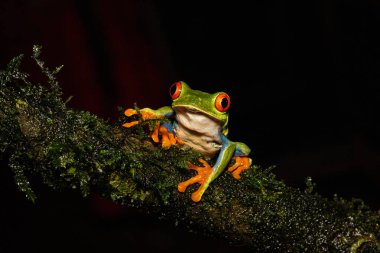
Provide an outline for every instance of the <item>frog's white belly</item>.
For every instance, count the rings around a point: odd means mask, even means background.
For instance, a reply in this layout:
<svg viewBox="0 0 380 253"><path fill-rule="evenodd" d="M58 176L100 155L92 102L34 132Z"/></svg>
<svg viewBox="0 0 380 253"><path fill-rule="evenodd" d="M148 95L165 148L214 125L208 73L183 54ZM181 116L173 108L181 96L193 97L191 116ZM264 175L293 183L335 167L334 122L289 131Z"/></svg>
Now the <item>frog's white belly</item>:
<svg viewBox="0 0 380 253"><path fill-rule="evenodd" d="M176 117L177 125L175 128L175 133L186 145L203 154L210 157L214 156L215 154L219 152L222 146L222 142L220 137L221 129L221 122L203 113L198 112L193 110L189 110L185 108L176 108Z"/></svg>

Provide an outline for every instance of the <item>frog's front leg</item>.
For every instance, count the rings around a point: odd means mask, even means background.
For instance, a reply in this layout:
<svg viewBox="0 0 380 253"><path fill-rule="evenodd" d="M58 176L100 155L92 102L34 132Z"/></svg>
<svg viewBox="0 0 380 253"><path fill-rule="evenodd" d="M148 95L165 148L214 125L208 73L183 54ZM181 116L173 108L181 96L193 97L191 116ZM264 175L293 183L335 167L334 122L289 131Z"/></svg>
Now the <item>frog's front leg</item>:
<svg viewBox="0 0 380 253"><path fill-rule="evenodd" d="M125 110L124 114L128 117L139 114L140 112L141 118L143 121L151 119L167 118L171 117L174 113L173 109L169 106L165 106L155 110L149 108L145 108L141 109L138 111L134 109L130 108ZM128 128L140 123L140 121L131 121L133 122L128 122L123 124L123 126Z"/></svg>
<svg viewBox="0 0 380 253"><path fill-rule="evenodd" d="M167 118L171 117L174 113L173 109L169 106L165 106L155 110L148 108L144 108L138 111L134 109L129 109L125 110L124 114L128 117L139 114L140 112L141 120L124 123L123 126L128 128L140 123L145 120L154 119ZM159 135L163 136L162 137L162 148L168 148L172 145L176 144L177 141L175 137L172 125L168 123L160 124L160 122L157 122L155 127L153 131L150 135L153 141L157 143L159 142Z"/></svg>
<svg viewBox="0 0 380 253"><path fill-rule="evenodd" d="M228 164L235 151L236 145L235 143L228 140L226 136L222 134L221 136L222 142L222 148L220 152L216 162L212 168L204 159L198 159L203 165L203 167L194 165L189 162L189 168L197 171L198 173L197 175L184 182L180 183L178 186L178 191L184 192L188 186L196 183L200 184L199 188L193 193L191 198L194 202L198 202L201 200L202 196L212 181L217 178L224 169Z"/></svg>
<svg viewBox="0 0 380 253"><path fill-rule="evenodd" d="M248 157L248 156L250 152L250 148L245 144L240 142L236 142L236 148L235 150L233 159L235 160L235 164L228 168L228 171L231 172L233 177L238 180L241 178L240 173L250 168L251 162L252 164L252 159Z"/></svg>

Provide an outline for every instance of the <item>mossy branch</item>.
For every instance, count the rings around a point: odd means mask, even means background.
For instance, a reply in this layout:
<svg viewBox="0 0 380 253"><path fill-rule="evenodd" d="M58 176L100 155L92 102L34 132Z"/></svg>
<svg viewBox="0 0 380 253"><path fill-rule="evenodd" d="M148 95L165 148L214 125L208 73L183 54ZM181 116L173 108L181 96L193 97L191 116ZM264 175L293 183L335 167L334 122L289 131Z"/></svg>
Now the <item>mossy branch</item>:
<svg viewBox="0 0 380 253"><path fill-rule="evenodd" d="M232 243L242 243L258 252L380 252L380 213L372 211L361 200L347 201L341 198L327 199L313 192L313 183L308 179L306 190L289 187L275 177L270 168L266 169L256 165L244 173L240 181L235 180L226 172L211 185L200 203L193 203L190 198L192 187L185 193L178 193L176 185L194 174L187 168L186 161L195 162L200 155L189 150L183 150L175 147L165 150L152 143L147 134L153 122L146 122L128 130L119 125L126 120L123 116L113 125L87 112L71 110L61 98L61 90L54 76L61 69L49 70L40 58L40 47L34 46L32 57L47 77L49 86L32 85L27 75L19 70L22 56L15 57L0 74L0 149L2 159L7 159L18 187L34 202L36 198L28 180L29 173L39 175L45 183L54 189L79 189L84 196L94 191L118 203L144 208L151 213L173 220L177 224L211 235L225 238Z"/></svg>

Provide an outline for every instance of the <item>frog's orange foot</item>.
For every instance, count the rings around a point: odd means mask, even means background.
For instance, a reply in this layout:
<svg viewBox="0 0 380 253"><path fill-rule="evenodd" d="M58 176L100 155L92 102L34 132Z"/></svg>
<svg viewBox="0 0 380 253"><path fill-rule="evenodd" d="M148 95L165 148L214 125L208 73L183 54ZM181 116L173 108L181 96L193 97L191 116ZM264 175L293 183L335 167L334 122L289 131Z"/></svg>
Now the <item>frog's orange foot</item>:
<svg viewBox="0 0 380 253"><path fill-rule="evenodd" d="M131 117L131 116L140 114L141 115L141 119L137 121L133 121L125 123L121 126L127 127L128 128L138 124L142 121L148 120L151 119L156 119L161 118L164 116L154 113L154 111L148 108L142 109L140 111L134 110L136 109L128 108L130 109L126 109L124 113L127 117Z"/></svg>
<svg viewBox="0 0 380 253"><path fill-rule="evenodd" d="M135 109L129 108L124 111L124 114L128 117L135 115L139 114L138 113ZM139 121L133 121L125 123L121 126L128 128L129 128L135 125L139 124Z"/></svg>
<svg viewBox="0 0 380 253"><path fill-rule="evenodd" d="M166 127L160 125L160 122L157 122L155 127L153 131L150 136L151 136L152 140L157 143L159 142L159 135L163 136L162 137L162 148L167 149L176 144L177 141L173 133L169 132Z"/></svg>
<svg viewBox="0 0 380 253"><path fill-rule="evenodd" d="M207 188L210 182L210 177L213 171L214 171L212 167L204 160L203 159L199 159L199 161L205 166L203 167L197 166L188 162L189 168L197 171L198 173L197 175L182 183L178 184L178 191L181 192L185 192L186 188L191 185L196 183L200 184L200 186L197 191L194 192L191 197L194 202L199 202L201 199L203 194Z"/></svg>
<svg viewBox="0 0 380 253"><path fill-rule="evenodd" d="M248 169L249 169L250 166L252 161L249 157L243 156L245 157L241 157L237 156L237 157L232 158L236 161L235 164L228 168L228 171L231 172L233 177L238 180L241 178L240 173Z"/></svg>

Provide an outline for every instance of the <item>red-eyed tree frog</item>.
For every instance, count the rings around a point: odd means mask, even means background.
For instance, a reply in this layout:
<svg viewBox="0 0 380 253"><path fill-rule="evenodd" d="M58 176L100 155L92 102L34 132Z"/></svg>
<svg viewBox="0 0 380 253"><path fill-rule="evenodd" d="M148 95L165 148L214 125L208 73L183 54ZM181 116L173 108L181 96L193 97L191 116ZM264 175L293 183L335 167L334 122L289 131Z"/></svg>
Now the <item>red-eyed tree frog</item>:
<svg viewBox="0 0 380 253"><path fill-rule="evenodd" d="M201 185L192 195L192 200L196 202L200 201L209 184L219 176L227 166L232 158L236 163L227 169L235 179L240 179L240 173L250 167L252 161L248 156L250 152L250 148L245 144L240 142L233 142L227 138L228 130L228 110L231 103L230 98L225 92L219 92L211 94L197 90L193 90L182 80L171 85L169 92L173 101L171 106L167 106L154 110L147 108L142 109L138 112L134 109L127 109L124 114L128 117L140 113L143 120L163 118L174 118L173 123L157 123L151 135L154 142L159 142L159 135L162 135L162 148L169 148L174 144L186 145L201 153L207 157L211 158L218 154L215 164L211 167L204 159L199 159L203 167L189 163L189 168L198 172L197 175L184 182L179 183L178 188L178 192L184 192L188 186L197 183ZM139 123L139 121L132 121L122 125L128 128Z"/></svg>

